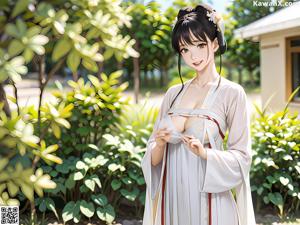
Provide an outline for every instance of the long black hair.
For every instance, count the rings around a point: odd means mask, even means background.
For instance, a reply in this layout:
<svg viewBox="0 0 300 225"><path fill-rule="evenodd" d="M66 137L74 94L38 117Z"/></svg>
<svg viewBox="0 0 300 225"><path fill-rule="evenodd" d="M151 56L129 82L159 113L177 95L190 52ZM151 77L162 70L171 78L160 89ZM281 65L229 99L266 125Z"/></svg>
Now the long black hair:
<svg viewBox="0 0 300 225"><path fill-rule="evenodd" d="M172 47L178 55L178 70L182 86L180 90L172 102L170 108L171 108L179 94L180 94L184 87L184 85L181 73L181 55L179 45L182 42L186 44L193 45L192 41L190 33L191 33L198 39L203 41L208 42L206 36L212 41L218 36L217 27L213 22L208 20L207 16L207 12L211 12L212 11L200 5L198 5L194 8L190 7L185 7L179 10L176 23L172 31ZM219 74L221 73L222 67L222 55L219 50L220 60L220 69ZM220 75L217 88L219 87L221 79Z"/></svg>

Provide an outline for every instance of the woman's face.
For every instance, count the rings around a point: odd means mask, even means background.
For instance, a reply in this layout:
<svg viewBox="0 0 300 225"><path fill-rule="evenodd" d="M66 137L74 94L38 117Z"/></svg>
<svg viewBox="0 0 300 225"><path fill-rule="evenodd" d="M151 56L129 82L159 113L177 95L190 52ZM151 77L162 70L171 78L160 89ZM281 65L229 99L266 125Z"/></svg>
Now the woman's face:
<svg viewBox="0 0 300 225"><path fill-rule="evenodd" d="M214 52L216 52L218 48L217 38L212 43L210 40L206 35L208 43L206 42L198 39L191 33L190 33L192 41L193 41L194 45L189 45L182 43L179 44L179 47L181 56L187 65L196 70L199 71L203 70L210 62L212 60L214 60Z"/></svg>

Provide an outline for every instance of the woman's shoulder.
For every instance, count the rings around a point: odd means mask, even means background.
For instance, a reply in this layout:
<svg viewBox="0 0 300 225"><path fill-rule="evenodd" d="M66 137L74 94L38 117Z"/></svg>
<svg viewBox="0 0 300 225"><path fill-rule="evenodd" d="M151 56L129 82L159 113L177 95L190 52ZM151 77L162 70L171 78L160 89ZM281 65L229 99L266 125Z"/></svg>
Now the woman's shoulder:
<svg viewBox="0 0 300 225"><path fill-rule="evenodd" d="M220 85L221 90L224 94L232 96L236 96L240 94L245 94L245 91L242 85L239 84L224 77L222 77Z"/></svg>
<svg viewBox="0 0 300 225"><path fill-rule="evenodd" d="M243 86L238 83L235 82L228 79L224 77L222 77L221 82L222 87L228 90L235 91L241 91L241 89L244 90Z"/></svg>

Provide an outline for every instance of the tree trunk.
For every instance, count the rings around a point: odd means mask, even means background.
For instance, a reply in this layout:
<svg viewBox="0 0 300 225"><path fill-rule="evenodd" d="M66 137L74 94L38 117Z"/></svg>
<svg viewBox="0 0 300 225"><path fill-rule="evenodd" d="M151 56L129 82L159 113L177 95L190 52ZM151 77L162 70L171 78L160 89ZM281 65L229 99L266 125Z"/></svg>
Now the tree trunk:
<svg viewBox="0 0 300 225"><path fill-rule="evenodd" d="M249 73L250 82L250 86L253 87L255 86L255 82L254 73L253 75L254 71L253 73L254 68L250 68Z"/></svg>
<svg viewBox="0 0 300 225"><path fill-rule="evenodd" d="M0 83L0 102L3 103L4 103L3 109L6 115L6 116L10 117L11 115L10 107L9 106L6 95L4 88L4 87L3 83Z"/></svg>
<svg viewBox="0 0 300 225"><path fill-rule="evenodd" d="M73 79L74 81L78 81L79 77L78 75L78 71L77 71L73 73L72 72Z"/></svg>
<svg viewBox="0 0 300 225"><path fill-rule="evenodd" d="M149 87L149 79L148 74L146 70L144 70L144 81L143 85L146 85L144 86Z"/></svg>
<svg viewBox="0 0 300 225"><path fill-rule="evenodd" d="M243 82L242 77L242 69L240 68L238 68L238 82L241 86Z"/></svg>
<svg viewBox="0 0 300 225"><path fill-rule="evenodd" d="M228 68L228 74L227 78L230 80L232 80L232 69L230 68Z"/></svg>
<svg viewBox="0 0 300 225"><path fill-rule="evenodd" d="M162 81L163 85L162 87L168 84L169 81L168 78L167 68L166 67L162 67L162 77L163 83Z"/></svg>
<svg viewBox="0 0 300 225"><path fill-rule="evenodd" d="M160 72L160 87L163 87L164 86L164 82L163 71L161 70L163 70L161 67Z"/></svg>
<svg viewBox="0 0 300 225"><path fill-rule="evenodd" d="M154 70L151 70L151 74L152 86L156 86L156 82L155 77Z"/></svg>
<svg viewBox="0 0 300 225"><path fill-rule="evenodd" d="M140 73L139 62L139 58L133 58L134 77L134 89L135 103L137 104L139 101L139 93L140 89L139 91L140 81ZM136 41L135 46L134 50L135 49L138 53L139 51L139 46L138 41Z"/></svg>

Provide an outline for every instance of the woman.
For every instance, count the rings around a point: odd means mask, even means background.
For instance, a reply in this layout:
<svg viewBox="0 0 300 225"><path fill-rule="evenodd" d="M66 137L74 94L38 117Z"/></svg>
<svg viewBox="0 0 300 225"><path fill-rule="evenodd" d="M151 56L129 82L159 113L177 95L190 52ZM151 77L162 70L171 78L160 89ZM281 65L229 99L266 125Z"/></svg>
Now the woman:
<svg viewBox="0 0 300 225"><path fill-rule="evenodd" d="M180 70L180 58L182 57L185 63L195 70L195 77L185 82L181 85L175 85L168 89L163 99L158 117L154 125L154 129L147 143L147 149L142 161L142 168L147 187L143 225L255 225L249 178L249 172L252 159L251 150L250 121L246 95L242 86L238 84L221 77L216 71L214 59L214 54L218 49L222 55L226 49L226 45L221 17L209 5L201 4L193 8L184 8L179 11L172 35L172 45L179 56L178 64L179 74L182 82ZM224 152L223 145L224 134L228 128L229 132L227 143L229 148ZM235 189L236 199L235 201L231 189Z"/></svg>

